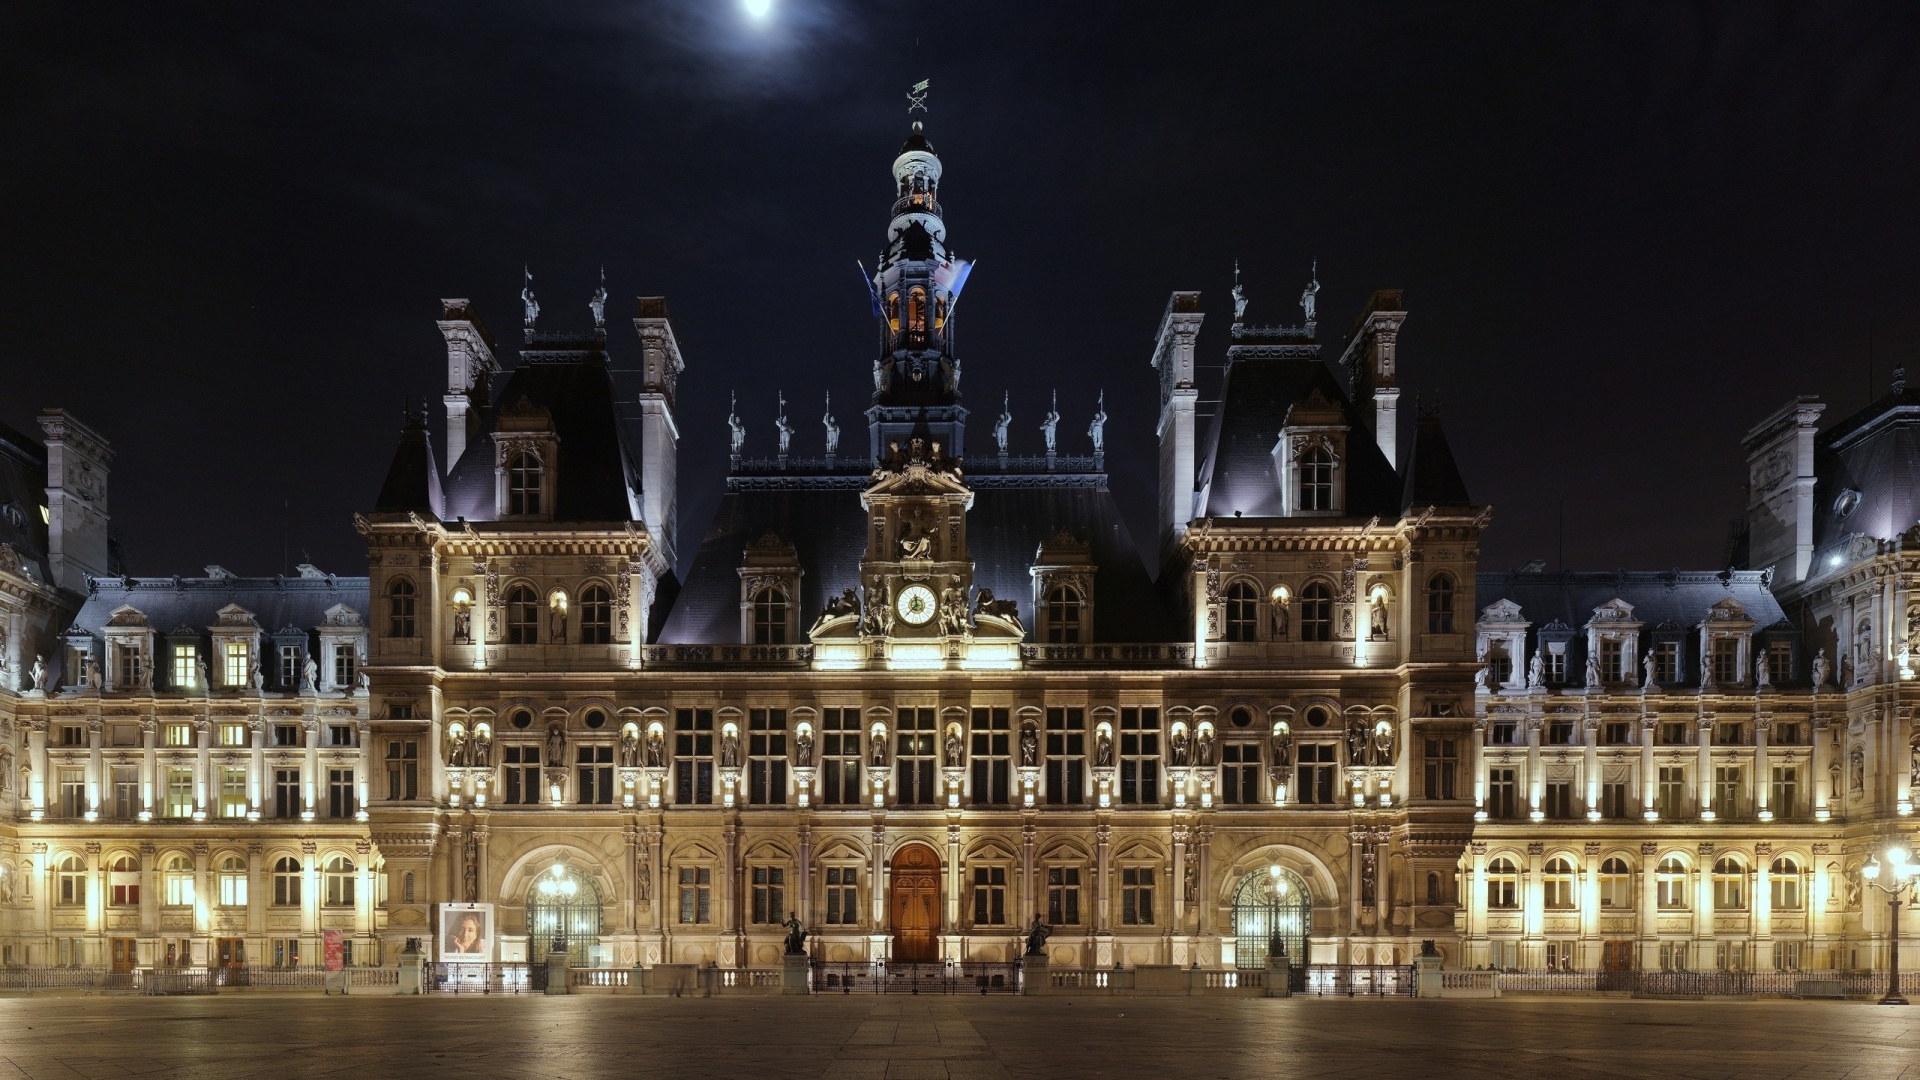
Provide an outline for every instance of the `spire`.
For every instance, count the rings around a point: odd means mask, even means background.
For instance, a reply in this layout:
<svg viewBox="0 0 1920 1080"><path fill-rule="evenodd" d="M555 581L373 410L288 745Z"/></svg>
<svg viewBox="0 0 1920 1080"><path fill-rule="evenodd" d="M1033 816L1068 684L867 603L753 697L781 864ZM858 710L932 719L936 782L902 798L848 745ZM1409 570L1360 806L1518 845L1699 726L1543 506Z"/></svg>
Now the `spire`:
<svg viewBox="0 0 1920 1080"><path fill-rule="evenodd" d="M421 410L403 409L403 429L386 478L375 504L375 512L424 512L437 518L442 514L444 505L441 479L427 429L426 407L423 401Z"/></svg>
<svg viewBox="0 0 1920 1080"><path fill-rule="evenodd" d="M1413 442L1403 477L1403 508L1434 506L1457 508L1470 507L1472 503L1443 430L1437 408L1423 408L1418 411Z"/></svg>

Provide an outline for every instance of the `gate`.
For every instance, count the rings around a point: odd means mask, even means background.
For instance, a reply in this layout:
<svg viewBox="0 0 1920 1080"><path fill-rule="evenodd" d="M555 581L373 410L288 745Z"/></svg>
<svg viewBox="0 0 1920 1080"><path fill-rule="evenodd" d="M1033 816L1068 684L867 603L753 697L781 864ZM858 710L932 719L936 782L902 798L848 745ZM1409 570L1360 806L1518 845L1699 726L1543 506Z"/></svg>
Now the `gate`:
<svg viewBox="0 0 1920 1080"><path fill-rule="evenodd" d="M533 973L537 972L544 981L545 966L516 963L435 962L424 965L424 989L429 992L490 994L497 993L519 994L532 991ZM546 984L542 980L539 989L544 990Z"/></svg>
<svg viewBox="0 0 1920 1080"><path fill-rule="evenodd" d="M829 962L815 960L810 965L810 988L813 993L936 994L1016 994L1020 992L1020 964L952 961L914 962L907 961Z"/></svg>

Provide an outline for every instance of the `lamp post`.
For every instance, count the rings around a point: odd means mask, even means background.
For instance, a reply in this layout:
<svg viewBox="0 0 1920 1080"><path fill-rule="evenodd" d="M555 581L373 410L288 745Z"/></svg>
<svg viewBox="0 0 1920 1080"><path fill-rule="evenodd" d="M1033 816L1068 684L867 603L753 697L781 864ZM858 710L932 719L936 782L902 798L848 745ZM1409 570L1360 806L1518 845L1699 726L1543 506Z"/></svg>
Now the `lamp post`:
<svg viewBox="0 0 1920 1080"><path fill-rule="evenodd" d="M1910 901L1916 882L1916 868L1906 848L1896 845L1886 851L1886 869L1892 881L1891 886L1880 882L1883 867L1879 855L1872 856L1861 871L1866 884L1888 895L1889 911L1889 943L1890 955L1888 988L1879 1003L1883 1005L1908 1005L1908 1001L1899 991L1899 912L1902 904Z"/></svg>
<svg viewBox="0 0 1920 1080"><path fill-rule="evenodd" d="M1268 957L1287 957L1285 940L1280 923L1281 907L1288 893L1288 885L1282 876L1283 870L1276 862L1268 866L1269 878L1268 886L1269 900L1269 942Z"/></svg>

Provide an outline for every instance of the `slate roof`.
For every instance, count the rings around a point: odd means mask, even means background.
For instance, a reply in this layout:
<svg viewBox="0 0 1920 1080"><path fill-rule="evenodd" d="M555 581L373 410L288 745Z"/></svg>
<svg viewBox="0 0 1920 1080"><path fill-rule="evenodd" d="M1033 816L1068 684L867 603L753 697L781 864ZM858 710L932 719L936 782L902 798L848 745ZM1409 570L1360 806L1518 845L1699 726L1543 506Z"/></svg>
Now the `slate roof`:
<svg viewBox="0 0 1920 1080"><path fill-rule="evenodd" d="M1034 625L1030 569L1040 544L1065 529L1089 544L1094 565L1095 641L1150 642L1176 638L1103 478L1008 475L980 479L966 526L976 586L990 588L998 598L1015 600L1030 633ZM792 480L785 489L767 489L735 478L723 499L678 597L656 639L665 643L718 643L739 641L740 579L738 573L746 546L769 532L794 545L802 569L800 626L809 626L829 598L860 584L858 567L866 549L866 515L858 497L868 478L845 474Z"/></svg>
<svg viewBox="0 0 1920 1080"><path fill-rule="evenodd" d="M1414 436L1404 471L1405 477L1401 508L1433 506L1446 507L1468 507L1473 505L1457 466L1437 414L1425 414L1416 419Z"/></svg>
<svg viewBox="0 0 1920 1080"><path fill-rule="evenodd" d="M538 336L522 354L522 365L508 375L482 425L483 430L468 442L468 450L445 479L443 518L486 521L495 519L495 470L491 438L500 408L518 408L523 403L549 411L558 437L554 522L604 522L639 520L639 470L623 434L604 342L598 336Z"/></svg>
<svg viewBox="0 0 1920 1080"><path fill-rule="evenodd" d="M445 506L441 477L423 414L409 412L392 462L374 508L376 512L395 512L418 511L440 518Z"/></svg>
<svg viewBox="0 0 1920 1080"><path fill-rule="evenodd" d="M1822 550L1856 534L1891 540L1920 522L1920 388L1904 389L1884 396L1821 434L1816 444L1814 528L1815 550ZM1842 492L1849 489L1861 493L1857 504L1848 515L1839 513L1837 504Z"/></svg>
<svg viewBox="0 0 1920 1080"><path fill-rule="evenodd" d="M1204 458L1197 484L1207 497L1197 516L1231 518L1237 511L1248 517L1277 516L1281 509L1281 490L1271 453L1291 408L1317 391L1327 402L1338 405L1349 429L1346 448L1346 516L1398 518L1402 507L1400 478L1380 450L1369 428L1361 422L1339 381L1314 350L1312 356L1230 359L1223 377L1220 408L1201 448Z"/></svg>
<svg viewBox="0 0 1920 1080"><path fill-rule="evenodd" d="M53 581L47 557L48 529L40 514L40 507L47 505L45 482L47 470L46 450L42 442L0 423L0 544L12 545L36 580L44 584Z"/></svg>
<svg viewBox="0 0 1920 1080"><path fill-rule="evenodd" d="M1502 599L1514 602L1529 623L1529 642L1537 642L1540 629L1555 621L1574 632L1570 671L1585 667L1584 629L1595 609L1617 598L1633 606L1633 618L1642 623L1642 650L1648 643L1647 633L1660 630L1694 631L1714 604L1732 598L1744 607L1757 632L1796 633L1768 586L1768 575L1758 571L1691 571L1537 572L1520 570L1478 573L1475 618ZM1682 639L1683 681L1698 680L1698 634L1688 633ZM1795 668L1804 676L1809 670L1810 656L1795 656Z"/></svg>

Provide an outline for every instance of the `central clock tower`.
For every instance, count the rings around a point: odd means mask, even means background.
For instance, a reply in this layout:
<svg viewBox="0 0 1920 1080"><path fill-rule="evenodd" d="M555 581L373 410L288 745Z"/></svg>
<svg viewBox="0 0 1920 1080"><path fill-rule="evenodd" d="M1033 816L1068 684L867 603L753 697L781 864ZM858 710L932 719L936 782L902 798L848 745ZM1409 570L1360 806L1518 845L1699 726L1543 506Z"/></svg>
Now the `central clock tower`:
<svg viewBox="0 0 1920 1080"><path fill-rule="evenodd" d="M966 514L975 497L962 478L958 462L945 456L941 443L918 438L891 444L861 498L869 520L866 556L860 565L864 597L860 628L864 636L906 639L950 639L965 636L973 628L968 606L973 574L966 539Z"/></svg>

